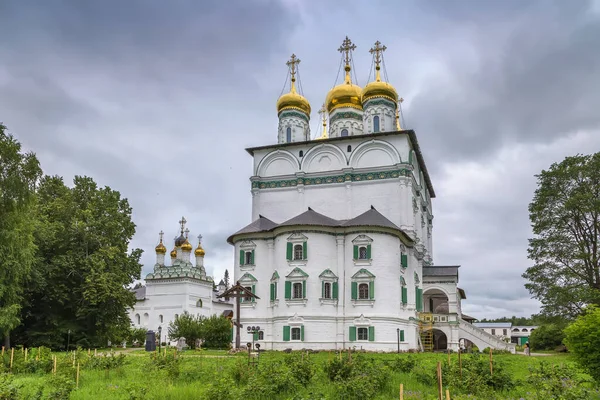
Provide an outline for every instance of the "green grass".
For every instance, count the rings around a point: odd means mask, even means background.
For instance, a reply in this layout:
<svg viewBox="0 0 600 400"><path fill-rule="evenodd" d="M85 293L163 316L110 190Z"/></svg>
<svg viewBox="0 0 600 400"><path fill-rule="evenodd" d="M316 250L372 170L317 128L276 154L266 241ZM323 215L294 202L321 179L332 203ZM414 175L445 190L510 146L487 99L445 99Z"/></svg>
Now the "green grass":
<svg viewBox="0 0 600 400"><path fill-rule="evenodd" d="M169 376L167 371L150 368L150 355L142 350L134 350L126 353L126 362L124 366L110 372L108 376L105 371L82 369L80 376L80 388L72 392L70 399L202 399L210 383L230 374L237 362L245 362L246 358L245 352L231 357L225 350L204 350L200 351L188 350L178 354L181 360L180 375L175 378ZM502 354L494 356L494 362L503 364L513 377L520 380L520 384L512 391L506 394L506 399L528 399L528 394L532 389L527 382L530 367L535 366L542 362L559 365L575 365L568 354L558 354L541 357ZM385 389L376 399L398 399L398 388L402 382L407 393L406 399L435 399L435 387L423 385L412 374L390 372ZM316 398L311 394L319 394L328 399L335 396L335 388L328 380L323 370L323 366L334 354L323 352L308 356L317 364L317 372L308 386L293 393L282 393L277 399L311 399ZM34 394L39 386L49 390L51 374L15 374L15 382L22 385L21 398L26 399ZM412 354L417 359L418 365L434 372L438 361L448 363L447 354ZM288 355L278 352L266 352L261 355L260 364L265 364L284 359ZM407 354L366 354L365 356L380 360L392 360L398 357L407 357ZM66 374L74 378L74 370L67 361L60 365L59 374ZM450 363L458 363L458 354L451 354ZM420 397L408 395L410 393L420 393Z"/></svg>

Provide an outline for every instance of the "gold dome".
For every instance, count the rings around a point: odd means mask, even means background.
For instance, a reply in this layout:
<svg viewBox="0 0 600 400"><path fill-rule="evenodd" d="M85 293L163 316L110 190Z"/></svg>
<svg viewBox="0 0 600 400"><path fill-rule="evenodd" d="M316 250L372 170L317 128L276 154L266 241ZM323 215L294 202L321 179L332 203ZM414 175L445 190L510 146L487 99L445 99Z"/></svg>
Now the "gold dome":
<svg viewBox="0 0 600 400"><path fill-rule="evenodd" d="M345 68L346 74L345 82L332 88L327 95L326 100L327 110L329 113L338 108L345 107L349 107L361 110L363 109L362 104L362 91L359 85L352 84L350 77L350 66L347 64Z"/></svg>
<svg viewBox="0 0 600 400"><path fill-rule="evenodd" d="M177 256L177 252L175 248L170 252L171 259L172 258L176 258Z"/></svg>
<svg viewBox="0 0 600 400"><path fill-rule="evenodd" d="M291 83L290 92L283 95L277 100L277 110L278 114L285 110L298 110L306 114L310 118L311 109L310 104L306 98L297 93L295 82L296 82L296 68L300 61L293 53L291 58L287 63L290 69Z"/></svg>
<svg viewBox="0 0 600 400"><path fill-rule="evenodd" d="M195 250L195 256L205 257L205 251L199 243L198 246Z"/></svg>
<svg viewBox="0 0 600 400"><path fill-rule="evenodd" d="M376 80L367 84L362 92L362 99L363 105L367 101L374 98L382 98L387 99L391 101L396 104L398 100L398 95L394 87L390 84L386 82L381 81L379 70L377 68Z"/></svg>
<svg viewBox="0 0 600 400"><path fill-rule="evenodd" d="M155 252L158 254L166 254L167 250L163 243L162 244L162 240L155 248Z"/></svg>
<svg viewBox="0 0 600 400"><path fill-rule="evenodd" d="M181 246L182 251L191 251L193 247L192 246L187 239L186 239L184 243Z"/></svg>

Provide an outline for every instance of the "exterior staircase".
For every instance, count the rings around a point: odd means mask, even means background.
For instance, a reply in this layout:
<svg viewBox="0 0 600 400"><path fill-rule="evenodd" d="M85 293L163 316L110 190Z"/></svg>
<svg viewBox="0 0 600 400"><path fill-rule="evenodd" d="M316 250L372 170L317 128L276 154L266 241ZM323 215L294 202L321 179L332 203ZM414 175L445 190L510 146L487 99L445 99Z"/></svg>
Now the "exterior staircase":
<svg viewBox="0 0 600 400"><path fill-rule="evenodd" d="M507 350L514 354L516 353L516 344L512 343L508 343L495 336L488 333L481 329L476 327L469 323L463 320L460 320L459 325L460 337L468 340L475 344L479 349L480 351L487 347L500 350Z"/></svg>
<svg viewBox="0 0 600 400"><path fill-rule="evenodd" d="M419 319L420 337L422 345L423 351L428 352L432 352L434 347L433 338L433 313L419 313Z"/></svg>

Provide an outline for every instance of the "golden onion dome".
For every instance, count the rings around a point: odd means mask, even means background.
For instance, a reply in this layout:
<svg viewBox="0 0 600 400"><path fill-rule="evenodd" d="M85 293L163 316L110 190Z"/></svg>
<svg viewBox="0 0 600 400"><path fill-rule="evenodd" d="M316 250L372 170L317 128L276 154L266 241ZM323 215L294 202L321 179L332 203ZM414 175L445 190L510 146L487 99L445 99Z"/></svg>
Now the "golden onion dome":
<svg viewBox="0 0 600 400"><path fill-rule="evenodd" d="M308 116L310 116L311 110L310 104L306 98L301 95L297 93L295 86L295 79L293 78L290 92L283 95L278 99L277 104L277 112L278 114L285 110L298 110L304 113Z"/></svg>
<svg viewBox="0 0 600 400"><path fill-rule="evenodd" d="M182 251L191 251L193 247L192 246L187 239L186 239L184 243L181 246Z"/></svg>
<svg viewBox="0 0 600 400"><path fill-rule="evenodd" d="M171 259L172 258L176 258L177 256L177 252L175 248L170 252Z"/></svg>
<svg viewBox="0 0 600 400"><path fill-rule="evenodd" d="M195 250L195 256L205 257L205 251L199 243L198 246Z"/></svg>
<svg viewBox="0 0 600 400"><path fill-rule="evenodd" d="M364 105L368 100L376 98L383 98L392 101L395 105L398 100L398 95L394 87L390 84L386 82L381 81L379 71L377 69L376 80L367 84L362 92L362 101Z"/></svg>
<svg viewBox="0 0 600 400"><path fill-rule="evenodd" d="M167 250L163 243L162 244L162 240L155 248L155 252L158 254L166 254Z"/></svg>
<svg viewBox="0 0 600 400"><path fill-rule="evenodd" d="M361 110L363 109L362 104L362 91L359 85L352 84L350 77L350 66L346 65L345 69L346 73L346 77L344 83L336 86L329 91L326 98L327 111L330 113L337 108L345 107L349 107Z"/></svg>

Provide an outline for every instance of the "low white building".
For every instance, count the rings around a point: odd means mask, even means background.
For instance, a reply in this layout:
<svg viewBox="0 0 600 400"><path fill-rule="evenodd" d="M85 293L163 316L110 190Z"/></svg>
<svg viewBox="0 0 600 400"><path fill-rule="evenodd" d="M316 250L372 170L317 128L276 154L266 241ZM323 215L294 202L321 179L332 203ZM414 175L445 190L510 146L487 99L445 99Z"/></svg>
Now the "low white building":
<svg viewBox="0 0 600 400"><path fill-rule="evenodd" d="M508 322L474 322L473 325L494 336L496 336L502 339L509 339L511 335L511 331L512 323Z"/></svg>
<svg viewBox="0 0 600 400"><path fill-rule="evenodd" d="M193 251L195 260L191 262L193 248L188 239L188 231L184 229L186 220L182 217L180 235L174 241L174 247L170 254L170 265L165 262L167 250L163 242L163 232L160 233L160 242L155 249L157 257L153 272L145 277L145 286L135 289L136 303L129 313L133 326L143 328L157 332L159 327L162 327L161 342L168 341L168 326L177 316L185 312L195 315L210 316L215 314L232 316L234 308L233 304L216 297L226 289L222 281L215 289L213 278L207 275L204 265L204 258L205 252L199 239L197 248Z"/></svg>
<svg viewBox="0 0 600 400"><path fill-rule="evenodd" d="M526 343L529 342L529 338L531 334L534 330L538 328L538 326L512 326L510 335L511 339L511 342L522 346Z"/></svg>

